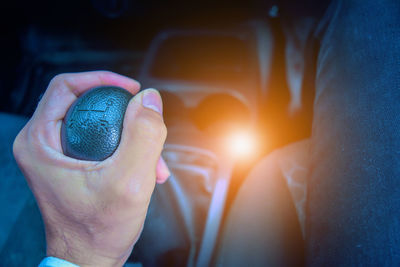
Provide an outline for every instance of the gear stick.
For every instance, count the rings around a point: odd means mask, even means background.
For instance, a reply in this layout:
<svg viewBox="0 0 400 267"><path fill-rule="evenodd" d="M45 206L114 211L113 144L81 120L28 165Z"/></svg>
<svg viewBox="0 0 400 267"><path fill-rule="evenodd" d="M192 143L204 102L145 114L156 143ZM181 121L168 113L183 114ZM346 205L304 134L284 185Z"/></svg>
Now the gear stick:
<svg viewBox="0 0 400 267"><path fill-rule="evenodd" d="M129 102L133 95L123 88L112 86L103 86L89 89L77 99L69 108L62 124L61 133L61 138L62 148L65 155L77 159L93 161L101 161L111 156L118 147L120 140L122 131L125 112Z"/></svg>

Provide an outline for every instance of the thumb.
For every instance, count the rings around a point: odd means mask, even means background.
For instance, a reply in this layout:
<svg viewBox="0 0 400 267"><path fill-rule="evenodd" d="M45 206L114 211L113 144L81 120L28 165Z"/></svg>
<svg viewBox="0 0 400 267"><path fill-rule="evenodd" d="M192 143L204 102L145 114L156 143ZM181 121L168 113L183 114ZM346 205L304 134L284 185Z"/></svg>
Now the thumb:
<svg viewBox="0 0 400 267"><path fill-rule="evenodd" d="M166 137L167 132L162 115L162 102L161 97L157 90L153 89L146 89L134 96L130 101L126 110L123 125L123 129L119 146L115 154L115 164L113 164L118 171L128 175L135 174L135 178L140 179L148 179L149 173L155 182L156 174L156 168Z"/></svg>

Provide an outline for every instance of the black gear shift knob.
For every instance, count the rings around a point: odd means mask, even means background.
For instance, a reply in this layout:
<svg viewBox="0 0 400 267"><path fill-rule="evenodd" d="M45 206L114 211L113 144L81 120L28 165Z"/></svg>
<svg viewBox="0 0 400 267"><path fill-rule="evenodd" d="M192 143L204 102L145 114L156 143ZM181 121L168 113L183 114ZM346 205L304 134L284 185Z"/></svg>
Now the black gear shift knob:
<svg viewBox="0 0 400 267"><path fill-rule="evenodd" d="M119 145L122 131L125 112L129 102L133 95L123 88L112 86L101 86L89 90L80 96L70 107L63 121L61 131L61 138L62 148L65 155L71 157L78 159L94 161L101 161L112 155Z"/></svg>

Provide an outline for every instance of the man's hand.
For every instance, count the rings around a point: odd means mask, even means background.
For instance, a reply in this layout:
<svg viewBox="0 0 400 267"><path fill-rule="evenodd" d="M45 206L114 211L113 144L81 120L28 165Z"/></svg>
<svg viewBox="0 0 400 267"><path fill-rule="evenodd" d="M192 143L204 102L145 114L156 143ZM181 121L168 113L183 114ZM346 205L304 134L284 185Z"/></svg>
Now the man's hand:
<svg viewBox="0 0 400 267"><path fill-rule="evenodd" d="M125 262L140 234L145 219L148 206L156 181L162 183L170 174L160 155L166 136L166 129L162 116L162 101L156 90L145 90L134 97L130 102L126 111L120 145L112 156L101 162L82 161L65 156L62 151L60 139L60 131L63 117L74 100L86 90L95 86L106 85L120 86L135 94L139 91L140 84L131 79L109 72L100 71L82 73L57 75L51 82L31 119L19 134L14 143L14 155L27 180L30 187L34 194L42 214L46 229L47 255L61 258L82 266L120 266Z"/></svg>

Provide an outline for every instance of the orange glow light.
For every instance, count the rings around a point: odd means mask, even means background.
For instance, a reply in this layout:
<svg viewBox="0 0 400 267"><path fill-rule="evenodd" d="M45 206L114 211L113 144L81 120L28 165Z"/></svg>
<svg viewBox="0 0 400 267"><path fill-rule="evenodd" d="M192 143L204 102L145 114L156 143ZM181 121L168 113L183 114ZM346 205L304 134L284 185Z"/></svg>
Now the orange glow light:
<svg viewBox="0 0 400 267"><path fill-rule="evenodd" d="M245 158L251 156L255 151L255 136L253 135L249 132L243 131L239 131L241 132L235 132L228 137L227 142L227 147L231 157L238 158Z"/></svg>

